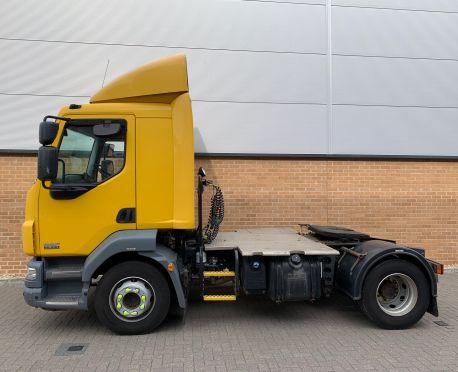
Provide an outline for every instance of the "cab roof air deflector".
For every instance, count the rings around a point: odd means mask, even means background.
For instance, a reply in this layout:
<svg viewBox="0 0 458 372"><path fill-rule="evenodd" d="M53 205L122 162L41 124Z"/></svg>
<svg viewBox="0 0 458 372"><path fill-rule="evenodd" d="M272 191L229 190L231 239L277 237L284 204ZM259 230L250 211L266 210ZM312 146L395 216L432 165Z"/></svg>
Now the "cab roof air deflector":
<svg viewBox="0 0 458 372"><path fill-rule="evenodd" d="M179 95L188 91L188 86L187 63L185 54L181 53L176 55L166 57L153 61L123 75L119 77L104 87L91 97L90 103L127 102L152 103L170 103Z"/></svg>

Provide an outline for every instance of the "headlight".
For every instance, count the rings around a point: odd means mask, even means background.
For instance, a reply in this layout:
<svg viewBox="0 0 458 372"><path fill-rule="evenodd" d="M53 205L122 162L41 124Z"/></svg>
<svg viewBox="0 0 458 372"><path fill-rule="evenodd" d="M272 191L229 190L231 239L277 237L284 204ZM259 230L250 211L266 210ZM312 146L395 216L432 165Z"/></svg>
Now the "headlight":
<svg viewBox="0 0 458 372"><path fill-rule="evenodd" d="M35 280L37 277L37 273L36 268L32 268L28 267L28 271L26 276L26 280Z"/></svg>

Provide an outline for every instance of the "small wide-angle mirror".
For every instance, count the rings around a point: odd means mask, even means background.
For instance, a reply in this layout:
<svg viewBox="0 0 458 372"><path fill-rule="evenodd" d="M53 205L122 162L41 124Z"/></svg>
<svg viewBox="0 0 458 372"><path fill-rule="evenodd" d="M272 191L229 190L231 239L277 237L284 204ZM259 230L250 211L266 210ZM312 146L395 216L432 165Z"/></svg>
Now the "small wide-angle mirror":
<svg viewBox="0 0 458 372"><path fill-rule="evenodd" d="M54 141L56 137L58 132L59 126L56 122L50 121L44 121L40 123L39 130L39 141L43 146L49 145Z"/></svg>
<svg viewBox="0 0 458 372"><path fill-rule="evenodd" d="M119 123L103 123L105 124L100 124L94 125L93 130L93 134L99 137L107 137L117 135L121 130L121 124Z"/></svg>
<svg viewBox="0 0 458 372"><path fill-rule="evenodd" d="M37 174L38 172L37 178L42 181L50 181L56 179L58 171L58 149L54 147L46 146L41 146L38 151L38 165Z"/></svg>

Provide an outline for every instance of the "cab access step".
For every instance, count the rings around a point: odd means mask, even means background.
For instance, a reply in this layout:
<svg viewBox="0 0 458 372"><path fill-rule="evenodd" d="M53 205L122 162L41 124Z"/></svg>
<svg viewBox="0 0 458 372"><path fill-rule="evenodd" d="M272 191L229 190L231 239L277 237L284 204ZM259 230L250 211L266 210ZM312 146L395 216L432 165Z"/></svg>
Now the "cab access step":
<svg viewBox="0 0 458 372"><path fill-rule="evenodd" d="M237 297L237 280L235 271L229 271L224 270L224 271L203 271L202 294L202 298L204 302L229 301L236 301ZM229 287L233 289L234 293L228 294L221 294L220 292L226 291ZM232 286L230 287L227 285L227 281L224 280L224 278L232 278ZM223 277L223 283L218 283L218 278L220 281ZM206 293L206 289L211 291L212 294Z"/></svg>

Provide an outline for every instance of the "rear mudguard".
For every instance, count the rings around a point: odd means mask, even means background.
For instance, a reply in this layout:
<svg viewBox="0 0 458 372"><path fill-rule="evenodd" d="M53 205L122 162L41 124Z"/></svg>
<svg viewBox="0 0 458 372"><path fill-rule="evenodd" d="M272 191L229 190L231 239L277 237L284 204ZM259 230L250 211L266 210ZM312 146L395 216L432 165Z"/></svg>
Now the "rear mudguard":
<svg viewBox="0 0 458 372"><path fill-rule="evenodd" d="M360 300L362 295L362 290L365 279L370 270L380 263L389 259L401 259L409 261L415 264L422 270L430 284L431 288L431 295L430 304L428 310L433 315L438 316L437 300L437 277L428 261L424 256L424 250L398 245L392 242L379 240L371 240L362 242L355 246L353 250L358 256L342 252L337 264L335 280L335 287L343 292L354 300Z"/></svg>

